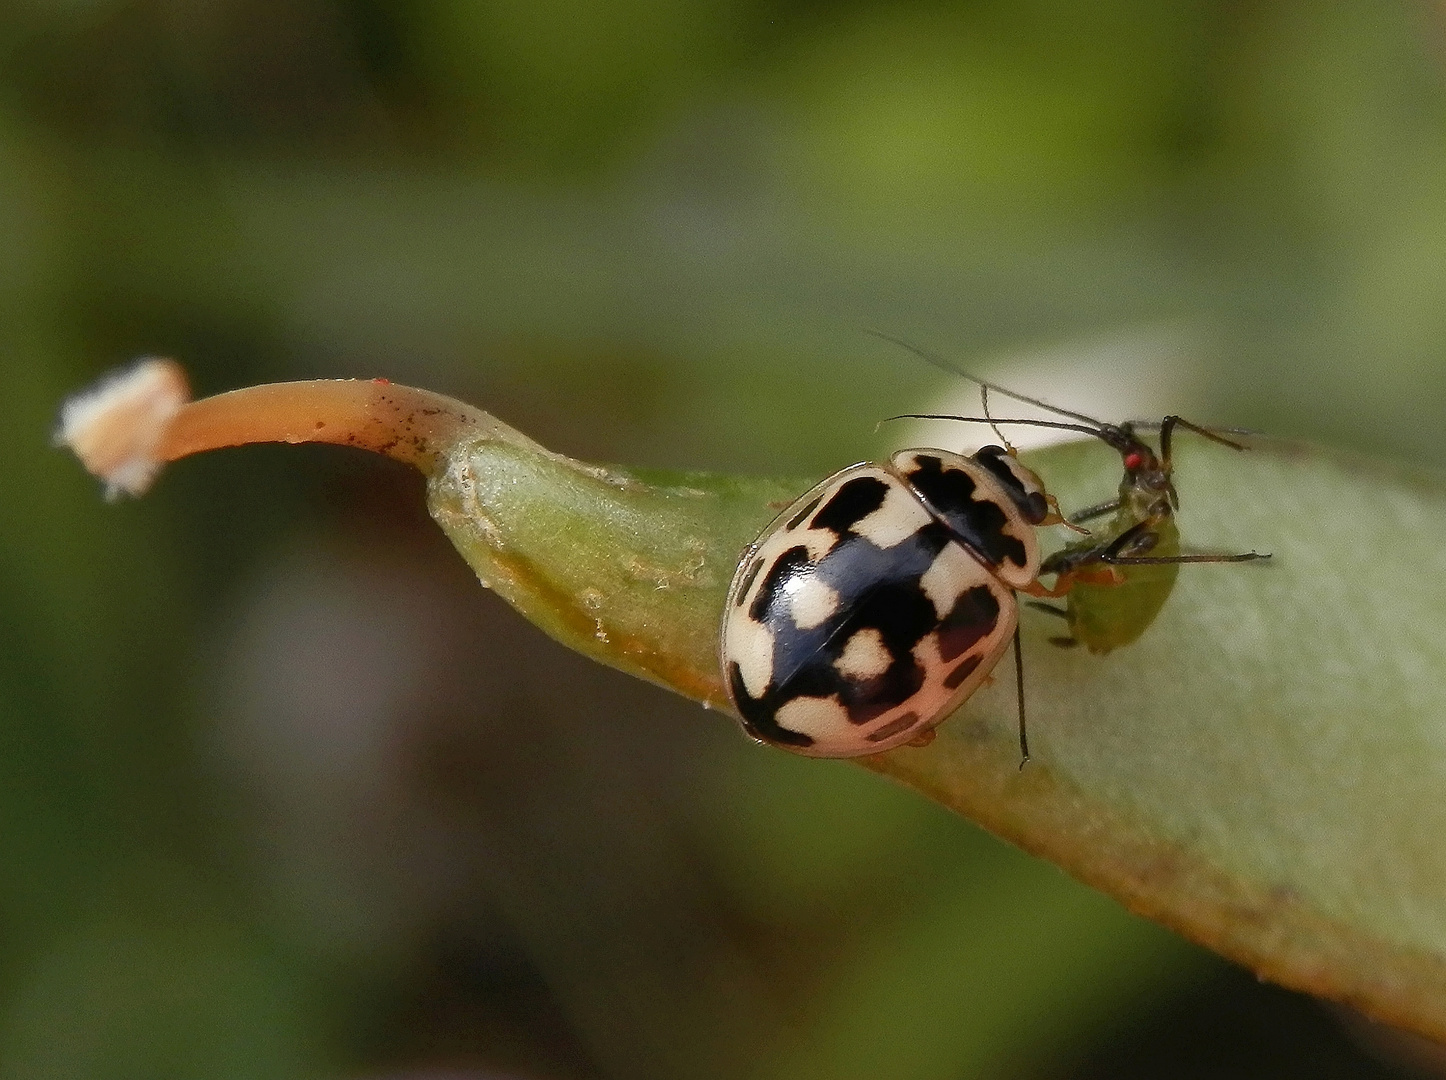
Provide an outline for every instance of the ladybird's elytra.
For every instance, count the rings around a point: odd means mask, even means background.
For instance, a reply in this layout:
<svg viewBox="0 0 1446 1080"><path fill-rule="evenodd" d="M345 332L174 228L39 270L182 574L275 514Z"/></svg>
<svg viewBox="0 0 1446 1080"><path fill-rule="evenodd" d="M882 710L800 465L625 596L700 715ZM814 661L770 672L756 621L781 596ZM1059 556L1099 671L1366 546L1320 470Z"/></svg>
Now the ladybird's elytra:
<svg viewBox="0 0 1446 1080"><path fill-rule="evenodd" d="M983 682L1013 638L1019 615L1014 590L1030 585L1039 573L1040 556L1034 528L1049 512L1040 481L1001 447L987 447L971 458L931 448L900 451L887 462L853 465L822 482L785 510L741 558L724 614L721 650L725 684L747 732L761 740L813 757L849 757L880 752L924 737Z"/></svg>

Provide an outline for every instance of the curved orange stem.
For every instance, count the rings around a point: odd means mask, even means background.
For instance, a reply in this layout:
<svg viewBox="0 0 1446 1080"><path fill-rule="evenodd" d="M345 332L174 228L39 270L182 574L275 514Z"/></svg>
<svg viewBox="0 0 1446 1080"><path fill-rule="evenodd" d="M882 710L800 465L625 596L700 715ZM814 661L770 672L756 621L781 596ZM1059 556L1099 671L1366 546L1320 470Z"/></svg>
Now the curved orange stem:
<svg viewBox="0 0 1446 1080"><path fill-rule="evenodd" d="M329 442L357 447L394 457L431 475L453 447L463 440L494 439L541 450L537 444L483 412L449 397L384 380L320 380L262 385L191 402L186 374L174 361L156 358L103 378L96 386L71 398L63 407L56 441L71 448L91 472L105 480L110 499L124 492L138 496L150 486L162 464L201 451L258 442Z"/></svg>
<svg viewBox="0 0 1446 1080"><path fill-rule="evenodd" d="M205 450L261 442L325 442L354 446L390 456L430 473L447 450L461 438L498 424L490 416L450 397L381 380L316 380L261 385L228 392L183 405L168 425L155 451L160 461L170 461Z"/></svg>

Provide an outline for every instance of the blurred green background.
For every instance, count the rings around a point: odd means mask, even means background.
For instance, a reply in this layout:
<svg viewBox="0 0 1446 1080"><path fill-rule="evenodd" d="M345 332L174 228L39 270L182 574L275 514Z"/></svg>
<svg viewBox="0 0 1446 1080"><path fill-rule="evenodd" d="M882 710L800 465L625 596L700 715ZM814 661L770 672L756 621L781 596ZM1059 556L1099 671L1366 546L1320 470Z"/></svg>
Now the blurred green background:
<svg viewBox="0 0 1446 1080"><path fill-rule="evenodd" d="M308 375L383 375L468 398L567 454L626 463L819 475L899 441L875 421L968 391L863 329L878 326L1061 402L1115 417L1172 410L1440 467L1446 352L1446 9L1431 3L1333 0L968 0L7 0L0 8L0 388L11 411L0 446L0 1075L9 1078L954 1078L1382 1077L1430 1073L1429 1055L1231 968L911 794L848 765L807 761L748 745L727 720L565 653L483 592L423 514L419 477L334 447L244 449L180 464L144 502L113 505L48 441L58 401L108 367L144 353L181 357L201 392Z"/></svg>

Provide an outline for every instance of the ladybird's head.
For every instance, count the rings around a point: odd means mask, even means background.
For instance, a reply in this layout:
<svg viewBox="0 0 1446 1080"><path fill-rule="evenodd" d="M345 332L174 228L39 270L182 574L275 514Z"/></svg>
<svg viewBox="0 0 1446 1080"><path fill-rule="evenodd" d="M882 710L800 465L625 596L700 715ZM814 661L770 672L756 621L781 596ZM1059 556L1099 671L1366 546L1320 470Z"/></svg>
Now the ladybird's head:
<svg viewBox="0 0 1446 1080"><path fill-rule="evenodd" d="M1044 484L1037 474L1022 464L1015 455L1003 446L989 445L980 449L975 455L975 460L995 477L1029 523L1033 525L1040 525L1050 514L1049 500Z"/></svg>

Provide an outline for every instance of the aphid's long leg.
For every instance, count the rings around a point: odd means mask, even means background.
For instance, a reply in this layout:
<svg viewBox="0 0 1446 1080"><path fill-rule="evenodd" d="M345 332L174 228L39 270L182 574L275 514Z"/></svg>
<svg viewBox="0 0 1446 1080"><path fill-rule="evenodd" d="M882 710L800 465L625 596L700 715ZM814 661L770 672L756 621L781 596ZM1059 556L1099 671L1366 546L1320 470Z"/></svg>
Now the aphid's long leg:
<svg viewBox="0 0 1446 1080"><path fill-rule="evenodd" d="M1150 556L1145 553L1155 546L1158 536L1151 531L1154 523L1148 519L1132 526L1101 551L1086 553L1074 563L1074 569L1083 564L1094 561L1113 566L1124 565L1166 565L1188 563L1237 563L1269 558L1269 553L1250 552L1237 554L1207 553L1164 556Z"/></svg>
<svg viewBox="0 0 1446 1080"><path fill-rule="evenodd" d="M1164 475L1167 479L1171 477L1173 469L1172 454L1172 437L1175 426L1181 426L1217 443L1239 451L1244 451L1246 447L1227 438L1216 432L1192 423L1177 415L1166 415L1160 423L1161 462ZM1168 494L1172 507L1178 509L1178 497L1172 480L1168 485Z"/></svg>
<svg viewBox="0 0 1446 1080"><path fill-rule="evenodd" d="M1038 601L1027 601L1026 605L1034 609L1068 620L1069 616L1068 610ZM1063 635L1061 636L1054 636L1047 639L1053 645L1063 648L1073 648L1079 646L1079 641L1072 636Z"/></svg>
<svg viewBox="0 0 1446 1080"><path fill-rule="evenodd" d="M1177 491L1173 481L1172 438L1174 427L1178 424L1182 424L1197 431L1204 431L1182 420L1179 416L1171 414L1164 417L1160 426L1161 466L1170 507L1179 510L1179 500ZM1222 439L1221 441L1233 446L1234 444Z"/></svg>
<svg viewBox="0 0 1446 1080"><path fill-rule="evenodd" d="M1030 759L1027 740L1024 694L1024 680L1020 631L1018 624L1016 624L1013 637L1013 644L1016 675L1016 686L1018 709L1018 728L1021 759L1019 767L1021 771Z"/></svg>
<svg viewBox="0 0 1446 1080"><path fill-rule="evenodd" d="M1230 435L1244 437L1260 436L1264 433L1257 429L1237 427L1215 427L1206 429L1207 436L1219 436ZM1154 431L1160 430L1163 425L1161 420L1137 418L1121 422L1117 427L1124 429L1144 429Z"/></svg>
<svg viewBox="0 0 1446 1080"><path fill-rule="evenodd" d="M1210 440L1239 451L1244 451L1247 447L1225 437L1217 431L1199 426L1177 415L1168 415L1160 422L1161 456L1166 468L1170 467L1171 458L1170 454L1172 430L1176 426L1183 427ZM1227 429L1230 434L1251 434L1246 429Z"/></svg>
<svg viewBox="0 0 1446 1080"><path fill-rule="evenodd" d="M1154 546L1158 536L1152 532L1155 522L1148 519L1137 523L1112 540L1092 548L1058 553L1045 560L1039 573L1057 575L1057 583L1054 589L1039 588L1027 590L1031 596L1056 597L1066 595L1082 569L1094 564L1109 566L1136 565L1165 565L1187 563L1244 562L1271 558L1269 553L1250 552L1237 554L1204 553L1167 556L1149 556L1145 554ZM1141 554L1127 554L1133 551Z"/></svg>
<svg viewBox="0 0 1446 1080"><path fill-rule="evenodd" d="M1068 521L1076 524L1099 517L1118 510L1122 501L1117 497L1110 500L1084 508L1069 516Z"/></svg>
<svg viewBox="0 0 1446 1080"><path fill-rule="evenodd" d="M1205 437L1243 451L1249 448L1224 437L1228 435L1244 437L1258 436L1263 433L1256 429L1233 427L1203 428L1175 415L1174 422L1200 434ZM1163 430L1166 421L1172 417L1167 417L1162 420L1144 419L1130 419L1118 425L1120 429L1131 431L1135 429Z"/></svg>
<svg viewBox="0 0 1446 1080"><path fill-rule="evenodd" d="M1171 506L1178 510L1179 502L1177 493L1171 477L1173 469L1172 450L1172 438L1175 427L1180 426L1210 440L1238 451L1247 450L1245 446L1226 438L1218 432L1199 426L1176 415L1166 415L1160 423L1161 469L1166 482L1166 488ZM1233 433L1244 433L1233 429L1228 429Z"/></svg>
<svg viewBox="0 0 1446 1080"><path fill-rule="evenodd" d="M1146 552L1155 545L1155 534L1151 531L1155 523L1148 518L1135 524L1118 536L1091 547L1062 550L1047 558L1041 566L1040 574L1057 574L1060 579L1054 591L1041 591L1030 595L1042 596L1060 595L1068 591L1072 576L1083 567L1113 561L1129 551Z"/></svg>
<svg viewBox="0 0 1446 1080"><path fill-rule="evenodd" d="M1189 563L1236 563L1268 559L1272 557L1270 553L1251 552L1234 554L1200 554L1159 557L1102 556L1100 561L1112 565L1159 565Z"/></svg>

